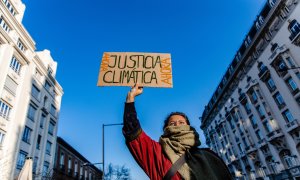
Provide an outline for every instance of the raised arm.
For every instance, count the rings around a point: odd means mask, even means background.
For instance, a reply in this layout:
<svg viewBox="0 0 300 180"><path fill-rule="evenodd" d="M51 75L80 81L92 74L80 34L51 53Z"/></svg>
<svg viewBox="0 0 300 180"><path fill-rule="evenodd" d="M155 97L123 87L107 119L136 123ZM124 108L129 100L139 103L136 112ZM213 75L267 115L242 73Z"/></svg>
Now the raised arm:
<svg viewBox="0 0 300 180"><path fill-rule="evenodd" d="M142 130L139 122L137 118L137 115L134 104L135 97L143 93L143 88L138 86L139 85L134 85L128 93L126 99L125 107L124 111L123 120L124 125L123 128L123 133L126 139L126 141L131 141L138 137Z"/></svg>

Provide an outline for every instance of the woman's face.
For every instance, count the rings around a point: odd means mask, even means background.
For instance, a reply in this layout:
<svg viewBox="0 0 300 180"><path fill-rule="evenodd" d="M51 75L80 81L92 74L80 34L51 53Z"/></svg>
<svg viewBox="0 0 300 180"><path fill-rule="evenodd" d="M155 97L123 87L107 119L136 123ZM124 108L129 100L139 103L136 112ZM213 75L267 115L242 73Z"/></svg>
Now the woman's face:
<svg viewBox="0 0 300 180"><path fill-rule="evenodd" d="M168 125L169 126L176 126L187 125L187 121L186 120L183 116L179 115L172 115L169 120Z"/></svg>

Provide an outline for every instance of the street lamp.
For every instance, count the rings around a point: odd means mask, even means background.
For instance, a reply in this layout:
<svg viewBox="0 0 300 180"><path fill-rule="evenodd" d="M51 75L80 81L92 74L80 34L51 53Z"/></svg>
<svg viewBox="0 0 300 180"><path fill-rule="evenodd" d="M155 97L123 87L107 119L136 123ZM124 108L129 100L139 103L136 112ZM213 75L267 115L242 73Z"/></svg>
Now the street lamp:
<svg viewBox="0 0 300 180"><path fill-rule="evenodd" d="M123 123L118 123L116 124L102 124L102 158L103 162L102 160L103 172L103 178L104 180L105 170L105 160L104 151L105 153L104 146L105 139L104 137L105 133L104 132L105 128L103 127L110 126L114 126L123 125Z"/></svg>

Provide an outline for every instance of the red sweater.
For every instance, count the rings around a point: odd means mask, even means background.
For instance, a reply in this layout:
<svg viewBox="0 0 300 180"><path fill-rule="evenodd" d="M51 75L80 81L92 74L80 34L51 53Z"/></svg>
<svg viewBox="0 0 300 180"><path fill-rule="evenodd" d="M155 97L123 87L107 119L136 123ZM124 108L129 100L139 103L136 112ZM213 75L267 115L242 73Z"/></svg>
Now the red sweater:
<svg viewBox="0 0 300 180"><path fill-rule="evenodd" d="M126 103L125 105L124 118L124 122L123 133L126 139L126 143L131 153L137 162L151 180L161 180L170 168L171 168L172 164L171 162L163 152L161 145L157 142L151 139L141 128L135 110L134 103ZM173 176L172 180L179 180L182 178L178 172Z"/></svg>
<svg viewBox="0 0 300 180"><path fill-rule="evenodd" d="M171 161L169 160L163 152L161 145L157 142L153 140L147 135L142 131L140 135L135 139L133 141L127 142L127 145L131 153L137 162L140 166L150 178L152 180L159 180L163 179L164 176L171 167L172 165ZM181 177L178 172L173 176L172 180L179 180L182 178Z"/></svg>

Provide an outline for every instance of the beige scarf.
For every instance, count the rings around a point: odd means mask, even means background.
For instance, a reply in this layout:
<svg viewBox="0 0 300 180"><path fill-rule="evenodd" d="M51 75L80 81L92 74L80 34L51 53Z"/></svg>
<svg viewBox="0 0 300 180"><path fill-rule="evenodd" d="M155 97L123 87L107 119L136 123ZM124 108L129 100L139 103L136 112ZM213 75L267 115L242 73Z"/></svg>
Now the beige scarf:
<svg viewBox="0 0 300 180"><path fill-rule="evenodd" d="M180 156L190 148L199 146L201 144L199 139L199 135L194 128L188 125L183 125L179 126L169 126L165 128L164 133L160 138L160 144L161 144L164 151L173 164L178 160ZM197 179L197 171L193 171L192 168L194 168L187 165L189 164L185 163L184 163L182 167L178 170L183 179L189 180L192 179ZM197 160L194 161L192 156L191 159L195 162L195 166L198 166Z"/></svg>

